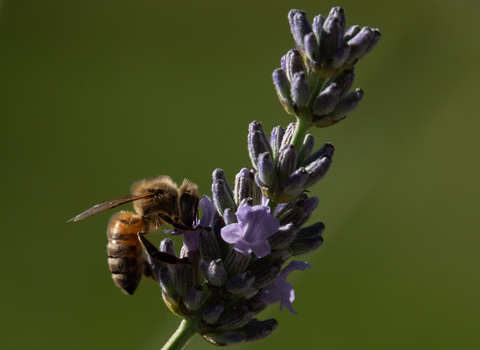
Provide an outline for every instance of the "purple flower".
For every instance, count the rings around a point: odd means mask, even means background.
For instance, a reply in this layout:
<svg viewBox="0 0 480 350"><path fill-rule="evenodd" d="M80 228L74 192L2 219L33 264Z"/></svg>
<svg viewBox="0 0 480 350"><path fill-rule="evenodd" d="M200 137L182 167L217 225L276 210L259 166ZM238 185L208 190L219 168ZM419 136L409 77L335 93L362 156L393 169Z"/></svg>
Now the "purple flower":
<svg viewBox="0 0 480 350"><path fill-rule="evenodd" d="M212 227L214 218L215 210L214 206L211 200L208 196L204 195L204 198L199 201L199 204L202 208L203 214L201 219L193 223L194 230L190 231L185 231L176 229L170 230L164 230L165 233L175 235L183 235L183 242L186 248L190 251L194 251L198 250L199 242L199 229L207 227Z"/></svg>
<svg viewBox="0 0 480 350"><path fill-rule="evenodd" d="M260 301L267 305L271 305L280 301L280 310L282 310L284 305L292 314L298 314L293 308L291 304L295 300L295 295L292 284L286 281L286 279L290 273L296 270L304 271L307 268L311 268L311 265L306 262L298 261L293 261L285 268L284 268L276 280L261 290L258 295Z"/></svg>
<svg viewBox="0 0 480 350"><path fill-rule="evenodd" d="M270 215L270 207L257 205L252 207L247 206L243 206L238 209L236 214L239 222L222 227L221 234L222 237L227 243L234 244L234 249L246 256L253 252L257 257L261 258L267 255L271 252L267 239L278 231L280 225L278 219Z"/></svg>

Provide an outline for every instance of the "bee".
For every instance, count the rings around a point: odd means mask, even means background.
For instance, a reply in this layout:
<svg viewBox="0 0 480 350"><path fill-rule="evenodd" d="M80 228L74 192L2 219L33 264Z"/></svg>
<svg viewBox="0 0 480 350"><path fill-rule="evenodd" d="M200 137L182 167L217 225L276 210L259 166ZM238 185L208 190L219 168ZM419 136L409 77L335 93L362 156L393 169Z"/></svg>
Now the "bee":
<svg viewBox="0 0 480 350"><path fill-rule="evenodd" d="M135 213L130 211L121 211L113 215L108 223L107 232L108 241L107 248L109 269L112 273L112 278L117 286L126 294L132 295L138 286L143 274L154 277L142 255L142 246L153 259L168 264L175 264L186 261L168 253L161 252L143 236L148 233L156 230L166 223L170 224L176 229L187 231L193 230L193 223L197 216L198 204L198 186L185 178L180 187L168 176L163 175L155 178L142 180L132 184L131 195L122 197L96 205L71 219L68 221L78 221L116 207L126 203L133 202Z"/></svg>

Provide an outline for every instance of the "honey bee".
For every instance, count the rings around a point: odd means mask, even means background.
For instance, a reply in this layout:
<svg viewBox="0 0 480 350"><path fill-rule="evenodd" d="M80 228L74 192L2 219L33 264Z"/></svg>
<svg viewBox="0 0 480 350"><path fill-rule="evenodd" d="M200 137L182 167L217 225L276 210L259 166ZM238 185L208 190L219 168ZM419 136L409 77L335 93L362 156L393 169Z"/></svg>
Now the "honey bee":
<svg viewBox="0 0 480 350"><path fill-rule="evenodd" d="M73 218L68 221L78 221L116 207L126 203L133 202L135 212L123 211L114 214L110 219L107 229L107 236L109 241L107 245L108 263L114 282L126 294L133 295L143 275L151 276L152 274L142 255L142 246L152 258L167 264L176 264L184 260L167 253L161 252L143 236L148 233L156 230L166 223L170 224L176 229L187 231L193 230L193 223L197 215L198 201L198 186L186 178L180 187L168 176L163 175L152 179L142 180L133 184L131 190L132 195L122 197L96 205Z"/></svg>

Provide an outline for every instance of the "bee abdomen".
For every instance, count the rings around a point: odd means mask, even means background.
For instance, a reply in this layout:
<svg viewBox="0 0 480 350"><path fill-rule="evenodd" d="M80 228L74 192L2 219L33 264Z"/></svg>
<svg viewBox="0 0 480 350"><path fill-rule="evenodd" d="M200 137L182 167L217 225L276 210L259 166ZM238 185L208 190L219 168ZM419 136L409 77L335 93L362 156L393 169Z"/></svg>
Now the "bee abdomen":
<svg viewBox="0 0 480 350"><path fill-rule="evenodd" d="M138 239L138 234L144 226L144 222L131 212L121 212L112 216L108 227L107 234L109 241L107 245L108 261L109 268L112 273L112 278L117 286L126 294L132 295L137 287L141 279L143 270L143 262L141 245Z"/></svg>

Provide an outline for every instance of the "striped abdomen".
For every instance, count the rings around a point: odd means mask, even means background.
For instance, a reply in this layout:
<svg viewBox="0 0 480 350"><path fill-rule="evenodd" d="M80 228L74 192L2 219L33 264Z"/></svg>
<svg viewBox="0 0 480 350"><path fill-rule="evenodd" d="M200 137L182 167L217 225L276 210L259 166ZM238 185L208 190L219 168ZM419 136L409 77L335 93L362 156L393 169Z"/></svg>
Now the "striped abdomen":
<svg viewBox="0 0 480 350"><path fill-rule="evenodd" d="M107 230L107 235L109 242L107 245L108 263L115 284L126 294L132 295L137 287L142 277L143 267L142 249L137 233L145 231L145 224L141 217L131 212L126 211L122 211L113 215L110 220Z"/></svg>

